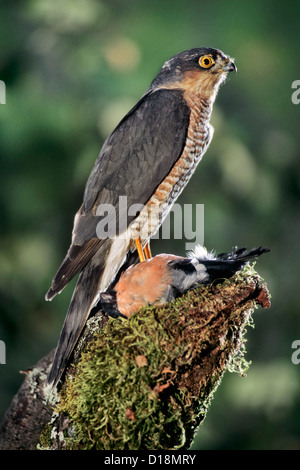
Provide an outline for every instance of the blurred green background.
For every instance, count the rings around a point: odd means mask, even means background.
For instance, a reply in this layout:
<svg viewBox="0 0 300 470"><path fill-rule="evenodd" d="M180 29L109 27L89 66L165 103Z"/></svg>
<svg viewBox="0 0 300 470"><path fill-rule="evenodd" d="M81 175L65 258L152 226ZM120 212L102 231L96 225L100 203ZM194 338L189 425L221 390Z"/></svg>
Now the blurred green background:
<svg viewBox="0 0 300 470"><path fill-rule="evenodd" d="M299 194L300 184L299 125L300 107L291 103L292 82L300 78L299 55L299 26L300 4L291 0L279 1L257 0L247 1L161 0L30 0L15 2L0 1L0 79L6 83L6 104L0 105L0 237L0 339L6 343L6 365L0 365L0 420L24 378L19 372L32 366L55 346L71 295L74 283L50 303L44 302L44 295L69 245L74 215L81 203L84 185L106 136L143 93L165 60L181 50L203 46L216 47L235 58L239 74L232 74L220 91L213 113L214 137L209 149L178 203L205 204L205 246L218 252L230 250L232 246L267 246L272 250L257 263L257 270L267 282L272 295L272 308L254 312L255 328L248 331L247 359L253 361L246 378L228 372L216 393L211 409L194 444L193 449L300 449L300 367L291 362L292 342L300 337L299 286ZM185 254L185 240L156 241L152 245L153 253L166 252Z"/></svg>

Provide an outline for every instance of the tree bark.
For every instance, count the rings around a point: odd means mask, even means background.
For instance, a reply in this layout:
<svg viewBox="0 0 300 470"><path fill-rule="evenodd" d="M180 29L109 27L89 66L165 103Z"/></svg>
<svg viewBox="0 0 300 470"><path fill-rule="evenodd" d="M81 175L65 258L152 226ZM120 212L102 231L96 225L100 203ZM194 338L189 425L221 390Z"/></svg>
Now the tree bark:
<svg viewBox="0 0 300 470"><path fill-rule="evenodd" d="M266 308L270 306L269 294L266 286L252 269L221 284L198 288L189 292L177 301L160 308L148 307L136 313L128 320L109 320L101 313L89 320L75 353L60 394L58 403L53 402L44 391L45 378L53 357L53 351L45 357L31 370L27 372L23 385L15 396L0 428L0 449L110 449L188 449L211 404L213 395L226 370L236 371L242 374L247 365L244 355L244 335L257 305Z"/></svg>
<svg viewBox="0 0 300 470"><path fill-rule="evenodd" d="M49 421L53 412L51 405L45 402L43 387L46 376L46 372L52 362L54 350L38 362L35 367L24 372L25 379L18 392L13 399L11 404L5 415L4 419L0 427L0 450L36 450L40 435L44 427Z"/></svg>

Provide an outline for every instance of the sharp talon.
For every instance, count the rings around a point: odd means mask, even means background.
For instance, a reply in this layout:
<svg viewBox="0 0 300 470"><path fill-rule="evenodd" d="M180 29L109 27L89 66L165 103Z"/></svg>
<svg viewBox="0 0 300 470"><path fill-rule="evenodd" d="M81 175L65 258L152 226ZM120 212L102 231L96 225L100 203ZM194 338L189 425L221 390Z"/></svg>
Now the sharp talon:
<svg viewBox="0 0 300 470"><path fill-rule="evenodd" d="M144 248L144 250L145 256L147 260L152 258L152 256L150 246L150 242L147 242Z"/></svg>
<svg viewBox="0 0 300 470"><path fill-rule="evenodd" d="M135 239L136 246L138 253L140 262L142 262L146 260L141 243L141 242L140 238L136 238L138 239Z"/></svg>

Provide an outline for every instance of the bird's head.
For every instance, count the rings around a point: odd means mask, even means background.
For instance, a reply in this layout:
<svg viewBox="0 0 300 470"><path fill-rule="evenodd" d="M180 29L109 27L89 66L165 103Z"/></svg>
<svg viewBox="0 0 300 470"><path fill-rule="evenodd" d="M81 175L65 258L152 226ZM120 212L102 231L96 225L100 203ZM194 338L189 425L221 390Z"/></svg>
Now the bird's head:
<svg viewBox="0 0 300 470"><path fill-rule="evenodd" d="M233 60L218 49L208 48L195 48L180 53L174 56L165 63L151 85L151 89L166 88L177 89L179 88L192 93L197 94L201 93L202 98L208 97L211 98L215 96L221 84L226 78L228 72L232 71L236 72L237 68Z"/></svg>

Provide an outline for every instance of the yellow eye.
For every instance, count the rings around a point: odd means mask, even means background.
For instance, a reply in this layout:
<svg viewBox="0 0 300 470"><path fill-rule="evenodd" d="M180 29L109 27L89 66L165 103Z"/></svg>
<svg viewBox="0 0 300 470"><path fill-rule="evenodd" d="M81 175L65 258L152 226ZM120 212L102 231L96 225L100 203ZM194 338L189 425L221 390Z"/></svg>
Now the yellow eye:
<svg viewBox="0 0 300 470"><path fill-rule="evenodd" d="M201 67L206 69L211 67L214 63L214 61L212 57L208 55L204 55L199 58L199 64Z"/></svg>

